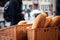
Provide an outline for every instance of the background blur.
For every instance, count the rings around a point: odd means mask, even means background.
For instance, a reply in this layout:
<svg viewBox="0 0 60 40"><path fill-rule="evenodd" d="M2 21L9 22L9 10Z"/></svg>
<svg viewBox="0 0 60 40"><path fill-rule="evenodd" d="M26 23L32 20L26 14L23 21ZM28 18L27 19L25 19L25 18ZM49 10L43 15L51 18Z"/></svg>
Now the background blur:
<svg viewBox="0 0 60 40"><path fill-rule="evenodd" d="M25 12L26 13L25 18L26 21L30 22L35 19L32 18L30 21L28 14L27 13L29 12L27 12L29 8L31 11L33 10L37 8L37 9L42 10L44 11L42 12L48 12L48 14L51 10L54 11L56 10L56 5L54 4L56 4L55 0L22 0L23 3L22 8ZM0 26L2 26L3 28L4 24L3 26L4 22L3 14L4 10L4 6L7 1L10 1L8 0L0 0ZM6 21L5 25L9 26L10 23L7 23Z"/></svg>

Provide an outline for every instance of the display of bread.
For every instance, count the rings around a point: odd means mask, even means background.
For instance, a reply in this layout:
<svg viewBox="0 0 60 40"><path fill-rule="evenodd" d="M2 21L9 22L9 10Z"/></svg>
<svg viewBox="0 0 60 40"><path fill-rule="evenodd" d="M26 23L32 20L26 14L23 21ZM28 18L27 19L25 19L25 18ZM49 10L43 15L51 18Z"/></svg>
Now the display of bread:
<svg viewBox="0 0 60 40"><path fill-rule="evenodd" d="M46 16L46 20L44 25L45 29L47 26L48 28L52 20L52 18L48 16L47 18Z"/></svg>
<svg viewBox="0 0 60 40"><path fill-rule="evenodd" d="M28 22L26 21L21 21L17 24L19 25L26 24Z"/></svg>
<svg viewBox="0 0 60 40"><path fill-rule="evenodd" d="M43 27L44 27L44 25L46 18L47 14L46 13L42 13L38 15L34 21L32 27L32 29Z"/></svg>
<svg viewBox="0 0 60 40"><path fill-rule="evenodd" d="M51 22L50 26L53 27L60 25L60 16L56 16L52 18L52 22Z"/></svg>
<svg viewBox="0 0 60 40"><path fill-rule="evenodd" d="M45 27L43 28L50 27L60 26L60 16L54 16L52 19L49 15L48 17L46 13L42 13L38 15L35 19L33 23L32 23L25 21L21 21L17 24L19 25L28 24L32 24L32 29L38 28L42 28Z"/></svg>

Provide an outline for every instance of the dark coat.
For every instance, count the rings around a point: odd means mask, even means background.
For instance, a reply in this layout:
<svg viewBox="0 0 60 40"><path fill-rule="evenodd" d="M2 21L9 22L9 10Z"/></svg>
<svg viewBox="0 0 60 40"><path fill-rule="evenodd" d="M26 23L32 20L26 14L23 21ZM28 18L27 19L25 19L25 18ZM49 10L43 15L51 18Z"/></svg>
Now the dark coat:
<svg viewBox="0 0 60 40"><path fill-rule="evenodd" d="M10 16L11 16L11 25L14 25L18 23L19 21L24 20L24 15L21 14L22 10L22 2L20 2L16 0L10 0L9 9L8 11Z"/></svg>
<svg viewBox="0 0 60 40"><path fill-rule="evenodd" d="M56 0L56 15L60 15L60 0Z"/></svg>

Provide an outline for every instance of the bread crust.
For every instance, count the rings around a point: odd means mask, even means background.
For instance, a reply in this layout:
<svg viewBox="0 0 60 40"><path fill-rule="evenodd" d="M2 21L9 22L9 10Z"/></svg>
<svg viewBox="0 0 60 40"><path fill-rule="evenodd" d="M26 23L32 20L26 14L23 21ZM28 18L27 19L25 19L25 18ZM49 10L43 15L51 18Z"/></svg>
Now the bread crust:
<svg viewBox="0 0 60 40"><path fill-rule="evenodd" d="M56 16L52 18L52 22L51 22L50 26L53 27L60 25L60 16Z"/></svg>
<svg viewBox="0 0 60 40"><path fill-rule="evenodd" d="M46 20L44 25L45 29L47 26L48 28L52 20L52 18L48 16L47 18L46 16Z"/></svg>
<svg viewBox="0 0 60 40"><path fill-rule="evenodd" d="M17 24L20 25L28 23L25 21L21 21Z"/></svg>
<svg viewBox="0 0 60 40"><path fill-rule="evenodd" d="M37 28L44 27L44 25L46 18L47 14L46 13L42 13L38 15L34 21L32 27L33 29Z"/></svg>

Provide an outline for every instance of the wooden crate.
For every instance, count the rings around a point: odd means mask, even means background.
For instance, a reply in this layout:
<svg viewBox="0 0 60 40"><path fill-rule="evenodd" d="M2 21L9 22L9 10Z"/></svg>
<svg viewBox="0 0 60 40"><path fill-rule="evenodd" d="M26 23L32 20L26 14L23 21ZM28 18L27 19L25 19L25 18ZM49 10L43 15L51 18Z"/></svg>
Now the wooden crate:
<svg viewBox="0 0 60 40"><path fill-rule="evenodd" d="M27 30L28 40L58 40L58 28L57 27L53 27L51 28L41 28L33 29L29 29Z"/></svg>
<svg viewBox="0 0 60 40"><path fill-rule="evenodd" d="M32 26L31 25L31 24L28 24L24 25L16 25L6 28L0 29L0 40L27 40L26 27Z"/></svg>

